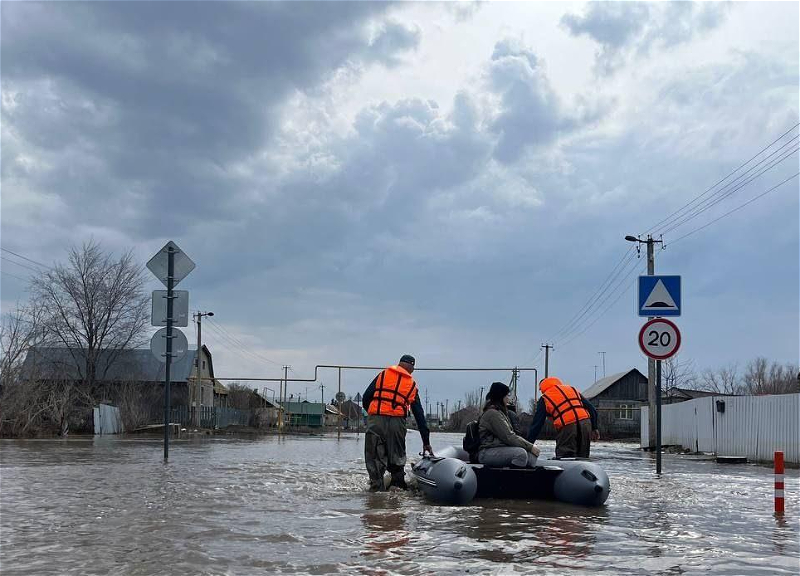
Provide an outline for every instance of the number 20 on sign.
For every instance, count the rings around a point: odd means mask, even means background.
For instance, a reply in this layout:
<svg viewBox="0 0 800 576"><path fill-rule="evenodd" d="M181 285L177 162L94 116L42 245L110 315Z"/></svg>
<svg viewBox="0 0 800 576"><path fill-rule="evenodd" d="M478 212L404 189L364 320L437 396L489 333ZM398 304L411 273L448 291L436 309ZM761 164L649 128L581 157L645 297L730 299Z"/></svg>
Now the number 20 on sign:
<svg viewBox="0 0 800 576"><path fill-rule="evenodd" d="M639 344L641 349L647 356L656 360L665 360L675 355L680 347L681 339L681 335L677 326L669 320L662 318L655 318L645 323L641 329L639 335Z"/></svg>

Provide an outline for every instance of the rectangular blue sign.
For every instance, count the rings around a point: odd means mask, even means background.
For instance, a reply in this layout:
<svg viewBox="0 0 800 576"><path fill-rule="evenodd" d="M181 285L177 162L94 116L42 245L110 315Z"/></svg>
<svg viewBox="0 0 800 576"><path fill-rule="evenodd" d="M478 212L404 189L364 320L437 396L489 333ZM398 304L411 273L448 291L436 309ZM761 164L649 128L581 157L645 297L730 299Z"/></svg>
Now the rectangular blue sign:
<svg viewBox="0 0 800 576"><path fill-rule="evenodd" d="M653 276L639 276L638 289L638 316L653 317L681 316L681 275L655 275Z"/></svg>

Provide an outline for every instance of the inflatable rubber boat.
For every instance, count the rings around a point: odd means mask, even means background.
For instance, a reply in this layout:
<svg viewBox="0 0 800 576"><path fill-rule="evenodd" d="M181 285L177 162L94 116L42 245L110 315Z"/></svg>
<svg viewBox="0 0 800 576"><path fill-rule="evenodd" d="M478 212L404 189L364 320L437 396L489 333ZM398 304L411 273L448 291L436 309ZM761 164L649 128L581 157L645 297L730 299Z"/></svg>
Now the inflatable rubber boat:
<svg viewBox="0 0 800 576"><path fill-rule="evenodd" d="M425 456L412 466L412 474L422 492L428 499L441 504L464 505L476 498L544 499L555 500L585 506L602 506L609 496L610 486L608 477L604 470L592 462L578 459L538 460L535 468L493 468L469 462L468 454L461 448L447 447L436 456Z"/></svg>

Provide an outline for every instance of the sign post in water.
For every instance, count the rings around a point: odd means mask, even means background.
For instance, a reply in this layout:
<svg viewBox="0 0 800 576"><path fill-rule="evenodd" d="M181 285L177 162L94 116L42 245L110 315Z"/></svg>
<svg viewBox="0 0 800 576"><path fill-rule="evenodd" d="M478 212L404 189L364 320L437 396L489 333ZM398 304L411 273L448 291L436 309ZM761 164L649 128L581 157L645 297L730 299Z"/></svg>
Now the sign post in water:
<svg viewBox="0 0 800 576"><path fill-rule="evenodd" d="M647 356L656 360L656 436L656 473L661 474L661 361L674 356L680 348L681 336L678 326L669 320L662 318L655 318L645 323L640 331L638 340L640 348Z"/></svg>

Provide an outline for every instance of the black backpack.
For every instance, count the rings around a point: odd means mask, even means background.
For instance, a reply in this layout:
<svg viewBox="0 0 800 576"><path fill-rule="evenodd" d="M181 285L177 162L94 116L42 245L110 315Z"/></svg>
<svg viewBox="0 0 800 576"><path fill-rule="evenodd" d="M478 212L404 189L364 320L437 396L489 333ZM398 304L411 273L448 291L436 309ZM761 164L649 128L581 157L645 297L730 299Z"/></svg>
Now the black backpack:
<svg viewBox="0 0 800 576"><path fill-rule="evenodd" d="M463 449L470 455L470 462L477 463L478 459L478 454L480 447L479 420L476 420L469 423L466 427L466 432L462 444Z"/></svg>

